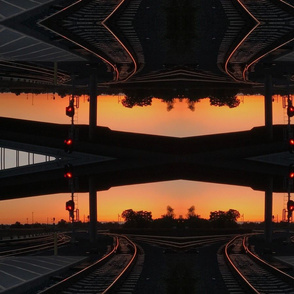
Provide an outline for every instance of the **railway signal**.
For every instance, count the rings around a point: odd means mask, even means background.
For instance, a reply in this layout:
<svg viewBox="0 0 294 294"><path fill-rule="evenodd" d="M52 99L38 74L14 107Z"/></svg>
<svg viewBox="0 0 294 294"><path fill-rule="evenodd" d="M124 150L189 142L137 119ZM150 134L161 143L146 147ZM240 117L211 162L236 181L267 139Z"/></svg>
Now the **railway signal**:
<svg viewBox="0 0 294 294"><path fill-rule="evenodd" d="M74 215L74 212L75 204L73 200L70 200L66 202L66 210L68 210L71 217L75 216Z"/></svg>
<svg viewBox="0 0 294 294"><path fill-rule="evenodd" d="M66 107L66 115L72 118L73 117L75 113L74 104L73 100L70 100L69 106Z"/></svg>
<svg viewBox="0 0 294 294"><path fill-rule="evenodd" d="M67 153L72 153L73 144L73 140L70 138L66 139L64 141L64 151Z"/></svg>
<svg viewBox="0 0 294 294"><path fill-rule="evenodd" d="M289 138L288 145L289 151L290 153L294 153L294 140L292 137L290 140Z"/></svg>
<svg viewBox="0 0 294 294"><path fill-rule="evenodd" d="M289 117L293 117L294 115L294 108L292 104L292 100L288 97L288 101L287 114Z"/></svg>
<svg viewBox="0 0 294 294"><path fill-rule="evenodd" d="M73 200L70 200L66 202L66 210L71 211L75 210L74 209L74 205L75 207L74 202Z"/></svg>
<svg viewBox="0 0 294 294"><path fill-rule="evenodd" d="M293 200L289 200L287 203L287 207L289 213L290 211L292 213L294 209L294 201Z"/></svg>
<svg viewBox="0 0 294 294"><path fill-rule="evenodd" d="M71 179L73 178L73 174L72 165L70 164L66 164L64 168L64 178Z"/></svg>
<svg viewBox="0 0 294 294"><path fill-rule="evenodd" d="M288 178L290 179L294 179L294 164L290 164L292 165L289 165L289 169Z"/></svg>
<svg viewBox="0 0 294 294"><path fill-rule="evenodd" d="M294 115L294 107L291 105L292 106L288 106L287 110L287 114L289 117L293 117Z"/></svg>

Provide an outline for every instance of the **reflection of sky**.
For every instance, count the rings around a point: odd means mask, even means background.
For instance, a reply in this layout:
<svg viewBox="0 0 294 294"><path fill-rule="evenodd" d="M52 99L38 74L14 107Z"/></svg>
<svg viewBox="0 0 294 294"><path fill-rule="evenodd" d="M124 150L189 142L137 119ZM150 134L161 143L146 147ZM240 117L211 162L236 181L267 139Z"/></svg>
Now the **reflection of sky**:
<svg viewBox="0 0 294 294"><path fill-rule="evenodd" d="M195 104L195 112L190 111L185 100L176 102L173 109L169 112L166 111L167 103L161 103L159 99L153 100L152 106L144 107L124 108L120 102L121 97L113 96L104 96L98 98L98 125L106 126L114 130L118 130L172 136L190 136L244 130L264 124L263 96L250 96L240 97L242 101L239 107L235 108L209 106L209 99L204 99ZM195 205L197 214L204 218L209 218L209 211L235 209L244 215L245 221L264 221L264 192L254 191L250 188L207 183L180 181L176 181L118 187L112 188L107 191L98 192L98 221L118 221L118 216L124 209L144 210L151 211L155 219L166 212L166 206L170 205L174 209L177 216L181 215L185 216L188 208ZM68 103L68 98L60 98L52 99L52 94L26 95L1 94L0 116L60 123L70 123L70 119L65 114L65 108ZM24 223L32 221L32 211L34 222L51 223L54 216L58 222L61 218L68 220L68 214L65 208L65 203L70 197L70 193L13 200L0 201L0 223L13 223L17 221ZM88 106L87 97L82 97L76 117L78 124L88 124ZM273 103L274 123L284 123L285 111L282 107L282 99L275 96L275 102ZM88 211L88 195L79 193L77 200L81 220L87 219ZM275 194L273 205L273 215L281 221L284 198L284 194Z"/></svg>
<svg viewBox="0 0 294 294"><path fill-rule="evenodd" d="M112 96L99 96L98 101L98 110L97 121L99 126L106 126L113 130L117 130L179 137L192 136L246 130L250 129L255 126L264 125L264 115L263 96L238 96L241 101L240 106L235 108L210 106L209 99L203 99L199 102L195 104L195 111L189 110L187 102L184 98L182 101L176 100L174 107L171 111L167 111L167 104L157 99L153 99L152 106L141 107L136 106L131 109L123 106L120 101L124 97ZM70 119L65 114L65 108L68 103L68 98L61 98L57 96L55 100L52 99L52 94L29 95L23 94L16 96L13 94L1 94L0 99L1 103L0 116L41 121L56 123L70 123ZM87 97L80 97L79 109L76 112L76 123L83 124L88 124L89 103L87 101ZM275 102L273 103L274 123L279 124L284 122L285 109L282 108L282 97L275 97Z"/></svg>
<svg viewBox="0 0 294 294"><path fill-rule="evenodd" d="M221 210L226 211L230 209L235 209L239 211L241 215L244 214L244 221L263 221L264 217L264 192L255 191L250 188L226 185L179 180L175 181L126 186L111 188L110 190L97 192L98 216L98 221L117 221L122 211L130 208L136 211L142 210L151 211L154 219L166 213L166 208L168 204L173 208L177 217L181 215L185 218L188 208L194 205L197 213L203 218L209 218L210 211ZM65 202L70 200L70 193L25 198L16 200L6 200L0 202L0 223L8 223L18 221L24 223L32 221L32 211L35 222L46 223L52 223L52 218L55 217L57 222L62 218L68 221L68 214L65 208ZM84 193L76 193L75 197L76 204L79 211L81 221L87 220L88 213L88 194ZM274 194L273 201L273 214L275 218L281 220L285 194Z"/></svg>

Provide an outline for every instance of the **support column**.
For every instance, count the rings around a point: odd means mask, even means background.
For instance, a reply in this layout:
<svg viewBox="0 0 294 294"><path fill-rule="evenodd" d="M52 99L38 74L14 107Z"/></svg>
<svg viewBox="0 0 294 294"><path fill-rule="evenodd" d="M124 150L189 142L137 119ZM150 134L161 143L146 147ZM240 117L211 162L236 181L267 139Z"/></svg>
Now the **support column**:
<svg viewBox="0 0 294 294"><path fill-rule="evenodd" d="M89 116L89 138L91 141L94 140L96 127L97 121L97 83L96 72L95 70L91 73L90 80L90 85L89 83L90 90L89 88L90 95Z"/></svg>
<svg viewBox="0 0 294 294"><path fill-rule="evenodd" d="M57 83L57 78L58 70L58 66L57 62L54 62L54 84L56 87Z"/></svg>
<svg viewBox="0 0 294 294"><path fill-rule="evenodd" d="M271 251L272 243L272 231L273 227L272 220L272 205L273 185L273 178L271 177L269 177L267 187L265 191L265 237L266 249L270 251Z"/></svg>
<svg viewBox="0 0 294 294"><path fill-rule="evenodd" d="M265 74L265 99L264 103L265 107L265 124L266 134L266 138L268 141L272 141L273 139L273 123L272 104L273 89L272 84L272 76L269 70L270 69L266 69Z"/></svg>
<svg viewBox="0 0 294 294"><path fill-rule="evenodd" d="M97 194L94 182L94 179L90 177L89 180L89 213L90 211L89 220L89 233L90 243L94 243L96 241L97 231Z"/></svg>

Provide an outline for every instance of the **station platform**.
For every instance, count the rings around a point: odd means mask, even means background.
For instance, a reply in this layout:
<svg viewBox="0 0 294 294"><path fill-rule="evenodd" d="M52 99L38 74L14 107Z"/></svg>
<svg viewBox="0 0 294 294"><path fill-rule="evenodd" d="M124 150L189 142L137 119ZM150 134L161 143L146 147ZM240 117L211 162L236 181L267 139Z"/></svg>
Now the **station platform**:
<svg viewBox="0 0 294 294"><path fill-rule="evenodd" d="M294 270L294 256L275 256L275 259L279 261L288 266L292 267Z"/></svg>
<svg viewBox="0 0 294 294"><path fill-rule="evenodd" d="M51 276L56 276L66 269L75 265L88 258L84 256L57 256L13 256L0 258L0 293L11 294L29 293L29 290L40 285Z"/></svg>

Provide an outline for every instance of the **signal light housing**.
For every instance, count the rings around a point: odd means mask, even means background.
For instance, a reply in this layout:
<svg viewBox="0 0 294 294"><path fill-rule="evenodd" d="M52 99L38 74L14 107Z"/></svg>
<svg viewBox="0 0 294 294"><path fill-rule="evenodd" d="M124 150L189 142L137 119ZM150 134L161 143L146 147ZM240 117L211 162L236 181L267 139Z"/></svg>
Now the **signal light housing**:
<svg viewBox="0 0 294 294"><path fill-rule="evenodd" d="M73 212L74 210L75 204L73 200L70 200L66 202L66 210L70 211L68 212Z"/></svg>
<svg viewBox="0 0 294 294"><path fill-rule="evenodd" d="M294 138L290 138L288 141L288 145L289 151L290 153L294 153Z"/></svg>
<svg viewBox="0 0 294 294"><path fill-rule="evenodd" d="M288 106L287 110L287 114L289 117L293 117L294 115L294 108L291 104L290 106Z"/></svg>
<svg viewBox="0 0 294 294"><path fill-rule="evenodd" d="M72 165L70 164L66 164L64 168L64 178L70 179L74 177L73 176Z"/></svg>
<svg viewBox="0 0 294 294"><path fill-rule="evenodd" d="M74 103L72 99L69 104L70 105L66 107L66 115L70 117L73 117L75 113Z"/></svg>
<svg viewBox="0 0 294 294"><path fill-rule="evenodd" d="M291 164L289 165L288 178L293 180L294 178L294 164Z"/></svg>
<svg viewBox="0 0 294 294"><path fill-rule="evenodd" d="M67 153L72 153L73 144L73 140L70 138L66 139L64 141L64 151Z"/></svg>
<svg viewBox="0 0 294 294"><path fill-rule="evenodd" d="M67 106L66 109L66 115L70 117L73 117L74 115L74 108L70 106Z"/></svg>
<svg viewBox="0 0 294 294"><path fill-rule="evenodd" d="M287 206L288 212L293 212L294 208L294 201L293 200L289 200L287 203Z"/></svg>

